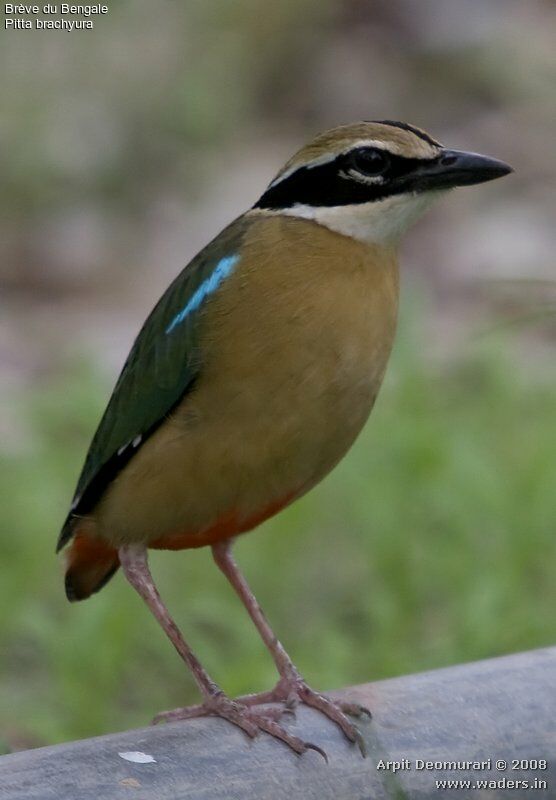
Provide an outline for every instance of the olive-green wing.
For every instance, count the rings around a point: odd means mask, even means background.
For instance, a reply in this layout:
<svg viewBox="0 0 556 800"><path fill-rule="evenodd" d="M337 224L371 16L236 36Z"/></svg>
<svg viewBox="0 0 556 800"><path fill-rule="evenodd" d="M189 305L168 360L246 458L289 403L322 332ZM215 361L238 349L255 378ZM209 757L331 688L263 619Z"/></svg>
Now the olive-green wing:
<svg viewBox="0 0 556 800"><path fill-rule="evenodd" d="M206 300L234 268L238 260L242 241L249 222L239 217L189 263L168 288L147 319L133 345L91 444L76 488L71 508L58 540L58 551L72 537L74 519L90 512L109 484L192 387L202 367L202 357L197 336L200 313Z"/></svg>

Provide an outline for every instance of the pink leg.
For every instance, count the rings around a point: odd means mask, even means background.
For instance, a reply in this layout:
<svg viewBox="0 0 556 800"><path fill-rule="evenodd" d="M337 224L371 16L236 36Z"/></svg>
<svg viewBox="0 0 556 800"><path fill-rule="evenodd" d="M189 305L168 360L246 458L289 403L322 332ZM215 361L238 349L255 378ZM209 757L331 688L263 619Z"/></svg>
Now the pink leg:
<svg viewBox="0 0 556 800"><path fill-rule="evenodd" d="M273 691L259 696L255 695L245 699L246 703L277 701L283 701L290 707L299 701L318 710L337 723L349 740L358 744L363 755L365 755L364 742L359 732L345 714L360 716L364 713L371 717L369 710L354 703L337 703L311 689L301 676L284 648L273 632L261 608L240 571L233 557L230 542L226 541L212 546L214 561L228 579L245 606L274 661L281 678Z"/></svg>
<svg viewBox="0 0 556 800"><path fill-rule="evenodd" d="M210 714L225 718L245 731L249 736L255 737L259 730L263 730L284 742L300 755L308 749L313 749L325 755L320 749L286 732L276 721L276 713L257 711L240 702L234 701L227 697L222 690L210 677L183 638L177 626L171 617L162 600L155 585L148 566L147 550L144 546L128 545L119 549L119 559L126 578L143 599L192 673L199 688L204 697L203 704L187 709L180 709L178 714L173 716L171 711L158 717L167 719L188 718Z"/></svg>

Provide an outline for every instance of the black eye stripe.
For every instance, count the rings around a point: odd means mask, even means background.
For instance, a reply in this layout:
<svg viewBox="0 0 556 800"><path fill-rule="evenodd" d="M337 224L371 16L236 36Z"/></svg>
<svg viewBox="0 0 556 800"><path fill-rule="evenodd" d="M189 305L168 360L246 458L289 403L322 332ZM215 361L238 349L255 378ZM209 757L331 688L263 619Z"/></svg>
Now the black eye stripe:
<svg viewBox="0 0 556 800"><path fill-rule="evenodd" d="M350 170L354 170L353 158L364 149L370 150L369 146L362 146L341 154L331 161L311 166L302 166L267 190L253 208L273 209L287 209L297 204L324 207L356 204L380 200L388 196L410 191L411 174L425 163L433 163L436 159L426 159L408 158L375 148L379 152L384 152L388 162L384 171L379 174L382 180L374 182L358 181L356 175L350 174Z"/></svg>
<svg viewBox="0 0 556 800"><path fill-rule="evenodd" d="M385 181L393 181L410 174L425 163L431 163L437 159L429 159L413 158L402 156L375 148L380 152L384 153L386 160L384 172L380 173L384 176ZM362 150L368 148L358 148L357 150L353 150L346 154L344 163L347 164L349 160L352 160L353 156Z"/></svg>

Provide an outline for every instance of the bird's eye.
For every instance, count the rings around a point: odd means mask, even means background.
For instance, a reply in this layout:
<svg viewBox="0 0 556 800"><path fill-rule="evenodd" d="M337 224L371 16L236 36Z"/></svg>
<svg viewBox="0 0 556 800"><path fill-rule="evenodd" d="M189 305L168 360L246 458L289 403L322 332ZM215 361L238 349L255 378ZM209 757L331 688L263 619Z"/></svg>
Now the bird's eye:
<svg viewBox="0 0 556 800"><path fill-rule="evenodd" d="M375 148L367 147L360 148L351 154L351 161L352 165L356 170L364 175L371 176L378 176L383 174L389 166L389 159L387 154L383 151Z"/></svg>

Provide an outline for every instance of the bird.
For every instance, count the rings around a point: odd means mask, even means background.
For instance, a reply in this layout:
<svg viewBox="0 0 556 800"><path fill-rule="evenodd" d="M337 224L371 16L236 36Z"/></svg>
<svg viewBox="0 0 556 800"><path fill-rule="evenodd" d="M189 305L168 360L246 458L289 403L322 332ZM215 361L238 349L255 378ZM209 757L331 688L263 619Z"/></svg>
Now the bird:
<svg viewBox="0 0 556 800"><path fill-rule="evenodd" d="M395 336L399 289L397 249L403 233L435 200L452 188L489 181L513 172L509 164L477 153L448 149L415 125L391 120L346 123L318 135L289 159L253 206L228 225L181 271L158 301L137 335L89 448L56 549L66 548L65 592L70 601L82 600L99 591L119 568L153 614L196 680L203 702L157 715L156 721L212 715L228 720L253 738L262 730L300 755L311 749L326 755L317 745L296 736L282 724L282 714L302 703L326 715L364 753L363 739L353 718L367 711L354 703L336 701L310 687L274 633L233 557L233 541L298 499L325 477L349 450L367 420L379 391ZM210 677L174 622L157 589L148 565L148 549L178 550L211 546L214 561L239 596L275 663L279 679L272 690L233 699Z"/></svg>

